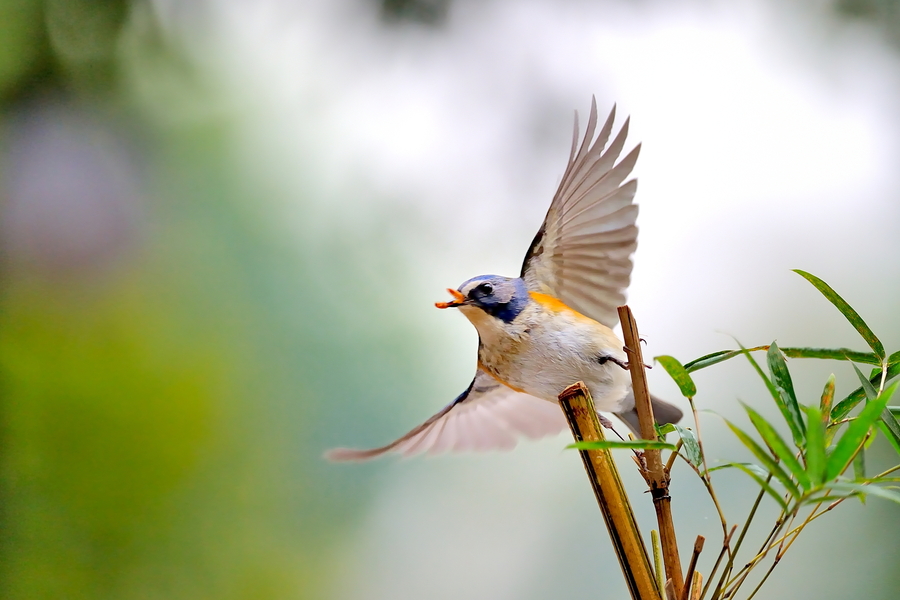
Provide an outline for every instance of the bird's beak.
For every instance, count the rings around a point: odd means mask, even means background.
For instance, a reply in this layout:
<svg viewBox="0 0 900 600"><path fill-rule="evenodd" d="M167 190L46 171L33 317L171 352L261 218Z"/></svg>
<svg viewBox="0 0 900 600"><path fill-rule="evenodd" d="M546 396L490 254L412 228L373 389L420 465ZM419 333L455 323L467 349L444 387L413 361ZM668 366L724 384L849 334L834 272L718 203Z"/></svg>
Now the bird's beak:
<svg viewBox="0 0 900 600"><path fill-rule="evenodd" d="M448 308L461 306L464 302L466 298L462 293L457 290L448 288L447 291L452 295L454 299L449 302L436 302L435 306L440 309L444 309Z"/></svg>

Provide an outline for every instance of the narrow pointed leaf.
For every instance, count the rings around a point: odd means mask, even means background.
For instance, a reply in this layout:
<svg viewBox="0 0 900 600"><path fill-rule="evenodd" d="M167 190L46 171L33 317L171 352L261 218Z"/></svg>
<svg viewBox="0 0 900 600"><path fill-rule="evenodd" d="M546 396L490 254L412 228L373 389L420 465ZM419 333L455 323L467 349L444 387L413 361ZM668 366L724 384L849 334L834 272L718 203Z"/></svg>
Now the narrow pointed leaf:
<svg viewBox="0 0 900 600"><path fill-rule="evenodd" d="M892 412L887 407L882 411L881 418L881 429L896 450L900 453L900 424Z"/></svg>
<svg viewBox="0 0 900 600"><path fill-rule="evenodd" d="M649 449L670 450L674 450L675 446L669 443L649 440L633 440L629 441L611 440L605 440L603 441L583 441L567 445L566 449L590 450L607 449L633 449L644 450Z"/></svg>
<svg viewBox="0 0 900 600"><path fill-rule="evenodd" d="M786 489L795 499L801 495L799 489L792 479L770 455L767 451L763 448L745 432L729 421L725 420L726 423L738 438L754 455L762 464Z"/></svg>
<svg viewBox="0 0 900 600"><path fill-rule="evenodd" d="M767 494L769 494L783 509L787 510L787 505L783 498L783 495L778 492L768 483L767 479L769 474L759 466L752 463L738 463L734 462L717 466L710 469L710 472L727 468L735 468L741 470L755 480Z"/></svg>
<svg viewBox="0 0 900 600"><path fill-rule="evenodd" d="M900 439L896 438L893 433L888 427L882 418L882 423L879 423L879 428L885 436L898 455L900 455Z"/></svg>
<svg viewBox="0 0 900 600"><path fill-rule="evenodd" d="M876 354L869 352L862 352L844 348L835 348L837 349L823 348L787 347L780 348L784 355L790 358L808 358L838 360L842 361L849 360L856 362L878 366L882 364L880 359Z"/></svg>
<svg viewBox="0 0 900 600"><path fill-rule="evenodd" d="M809 273L798 269L793 270L811 283L838 309L860 334L877 356L883 361L886 356L884 346L856 311L824 281Z"/></svg>
<svg viewBox="0 0 900 600"><path fill-rule="evenodd" d="M859 379L864 392L867 399L872 400L878 395L878 393L871 381L865 377L855 364L851 363L851 364Z"/></svg>
<svg viewBox="0 0 900 600"><path fill-rule="evenodd" d="M853 462L854 479L866 479L866 469L865 450L858 453Z"/></svg>
<svg viewBox="0 0 900 600"><path fill-rule="evenodd" d="M687 398L693 398L697 393L696 387L689 374L676 358L666 355L655 357L655 360L661 364L664 369L679 387L683 396Z"/></svg>
<svg viewBox="0 0 900 600"><path fill-rule="evenodd" d="M772 382L777 390L781 400L779 407L782 411L791 429L796 446L801 449L805 443L805 428L794 390L792 380L784 358L777 345L773 341L767 353L767 362L772 378Z"/></svg>
<svg viewBox="0 0 900 600"><path fill-rule="evenodd" d="M825 428L820 410L814 407L806 407L807 419L806 462L808 477L815 486L820 486L824 481L827 463L826 459Z"/></svg>
<svg viewBox="0 0 900 600"><path fill-rule="evenodd" d="M775 457L782 462L805 490L809 490L811 486L811 481L804 468L794 455L794 452L766 419L753 409L745 404L744 407L748 414L752 423L762 438L773 452Z"/></svg>
<svg viewBox="0 0 900 600"><path fill-rule="evenodd" d="M793 358L809 358L839 360L843 361L848 360L864 364L881 365L881 359L874 353L857 351L845 348L824 348L789 347L780 349L786 357ZM743 350L724 350L705 355L684 364L684 369L689 373L720 363L742 354ZM747 350L751 352L756 351L767 351L770 346L758 346ZM900 364L900 352L897 352L895 361L892 354L892 361Z"/></svg>
<svg viewBox="0 0 900 600"><path fill-rule="evenodd" d="M892 365L895 364L900 363L900 351L898 351L893 353L889 356L887 361L888 365Z"/></svg>
<svg viewBox="0 0 900 600"><path fill-rule="evenodd" d="M678 425L674 425L675 429L680 437L683 443L682 447L684 455L689 461L693 465L699 470L702 470L702 453L695 432L691 430Z"/></svg>
<svg viewBox="0 0 900 600"><path fill-rule="evenodd" d="M674 425L670 424L661 425L655 422L655 425L656 432L659 437L664 439L666 435L675 431Z"/></svg>
<svg viewBox="0 0 900 600"><path fill-rule="evenodd" d="M723 362L729 359L743 354L745 350L726 350L712 353L698 358L684 365L685 370L689 372L696 371L709 366ZM768 350L766 346L751 348L746 351Z"/></svg>
<svg viewBox="0 0 900 600"><path fill-rule="evenodd" d="M832 420L837 421L846 417L865 397L865 392L861 386L839 402L832 410ZM900 363L893 363L888 366L886 377L886 381L890 382L895 377L900 375ZM869 380L871 384L878 384L880 381L880 374Z"/></svg>
<svg viewBox="0 0 900 600"><path fill-rule="evenodd" d="M820 399L820 409L822 416L823 423L827 426L830 422L830 415L834 396L835 386L835 375L832 373L827 380Z"/></svg>
<svg viewBox="0 0 900 600"><path fill-rule="evenodd" d="M857 493L873 496L899 503L900 503L900 492L893 488L887 488L871 484L864 484L840 481L830 484L831 493L837 492L846 494L848 496Z"/></svg>
<svg viewBox="0 0 900 600"><path fill-rule="evenodd" d="M878 422L890 398L896 389L898 384L895 383L884 391L880 396L870 401L862 410L856 418L851 421L828 458L825 477L827 482L834 479L845 471L873 425Z"/></svg>

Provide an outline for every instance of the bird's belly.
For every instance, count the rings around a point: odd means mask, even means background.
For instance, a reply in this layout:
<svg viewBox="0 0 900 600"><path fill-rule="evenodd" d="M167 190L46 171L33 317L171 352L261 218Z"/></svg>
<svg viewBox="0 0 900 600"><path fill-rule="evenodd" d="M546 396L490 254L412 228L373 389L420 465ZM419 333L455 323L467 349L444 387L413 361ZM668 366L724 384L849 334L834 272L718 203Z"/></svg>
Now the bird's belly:
<svg viewBox="0 0 900 600"><path fill-rule="evenodd" d="M612 355L624 362L625 356L621 348L597 348L596 340L587 332L570 330L564 331L534 331L526 342L518 344L514 352L497 348L492 351L483 348L481 354L482 367L500 381L513 388L539 398L555 403L562 390L579 381L583 381L588 387L598 410L614 412L618 411L626 394L629 380L628 373L618 365L610 361L603 363L599 361L601 355Z"/></svg>

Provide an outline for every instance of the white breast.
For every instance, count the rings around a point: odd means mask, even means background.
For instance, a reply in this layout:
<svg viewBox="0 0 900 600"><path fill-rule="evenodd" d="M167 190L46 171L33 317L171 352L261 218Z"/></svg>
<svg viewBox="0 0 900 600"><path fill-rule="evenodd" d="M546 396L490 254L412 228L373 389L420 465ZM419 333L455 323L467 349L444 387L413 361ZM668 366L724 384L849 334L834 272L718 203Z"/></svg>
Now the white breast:
<svg viewBox="0 0 900 600"><path fill-rule="evenodd" d="M536 303L532 303L513 323L509 324L488 315L479 309L470 308L464 312L478 329L481 340L479 360L483 368L503 383L515 389L554 403L562 390L578 381L583 381L590 390L597 409L612 412L619 411L630 381L627 371L611 361L600 364L601 356L612 356L623 362L627 359L622 344L609 329L598 323L575 313L552 311Z"/></svg>

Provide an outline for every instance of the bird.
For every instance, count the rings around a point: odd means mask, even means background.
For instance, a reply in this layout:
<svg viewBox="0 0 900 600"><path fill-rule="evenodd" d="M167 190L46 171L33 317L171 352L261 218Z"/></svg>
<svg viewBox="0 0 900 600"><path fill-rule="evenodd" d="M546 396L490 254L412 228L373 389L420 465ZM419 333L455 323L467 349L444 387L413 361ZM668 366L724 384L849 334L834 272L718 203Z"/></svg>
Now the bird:
<svg viewBox="0 0 900 600"><path fill-rule="evenodd" d="M593 97L585 134L580 143L577 110L569 160L544 220L527 251L518 278L490 274L473 277L455 289L448 289L451 301L434 303L440 309L456 308L474 325L479 337L476 375L465 391L431 417L391 443L372 449L333 448L325 457L337 461L362 461L393 453L406 457L455 451L481 451L513 448L521 437L535 439L559 433L568 426L557 399L566 387L582 380L590 391L598 411L614 413L640 437L624 346L612 329L618 321L616 307L623 304L633 265L632 256L637 246L637 206L634 202L637 180L628 178L639 156L640 143L620 160L631 118L627 119L607 147L616 115L615 104L598 132L597 102ZM653 414L659 424L675 423L682 417L682 410L652 395Z"/></svg>

